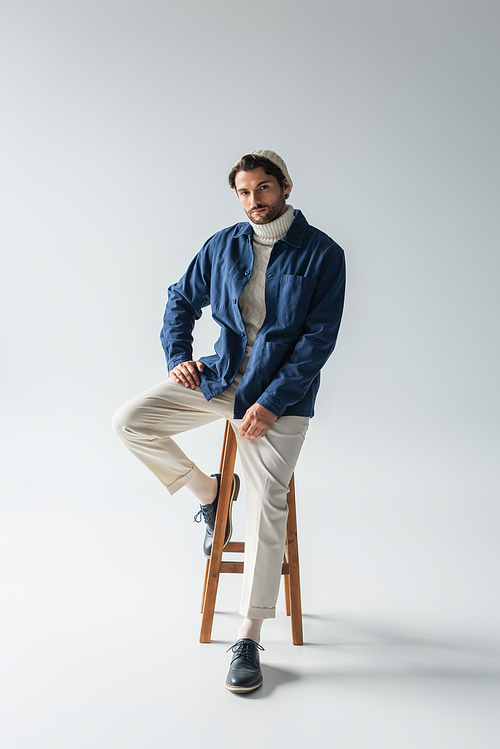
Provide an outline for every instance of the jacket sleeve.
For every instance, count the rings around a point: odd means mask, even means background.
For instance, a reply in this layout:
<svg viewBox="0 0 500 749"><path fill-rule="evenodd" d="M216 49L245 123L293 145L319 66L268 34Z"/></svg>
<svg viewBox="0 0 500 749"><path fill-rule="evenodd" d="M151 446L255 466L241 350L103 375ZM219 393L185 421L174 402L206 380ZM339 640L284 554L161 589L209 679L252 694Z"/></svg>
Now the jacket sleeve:
<svg viewBox="0 0 500 749"><path fill-rule="evenodd" d="M293 350L257 402L279 417L283 415L286 409L302 399L335 348L343 310L345 291L345 259L343 251L337 246L339 252L336 258L329 256L324 258L322 270L315 289L301 336L296 341Z"/></svg>
<svg viewBox="0 0 500 749"><path fill-rule="evenodd" d="M178 364L192 359L193 330L195 322L200 318L203 307L210 305L211 262L212 248L210 237L190 264L186 272L179 282L169 287L167 303L164 315L160 338L165 354L169 371Z"/></svg>

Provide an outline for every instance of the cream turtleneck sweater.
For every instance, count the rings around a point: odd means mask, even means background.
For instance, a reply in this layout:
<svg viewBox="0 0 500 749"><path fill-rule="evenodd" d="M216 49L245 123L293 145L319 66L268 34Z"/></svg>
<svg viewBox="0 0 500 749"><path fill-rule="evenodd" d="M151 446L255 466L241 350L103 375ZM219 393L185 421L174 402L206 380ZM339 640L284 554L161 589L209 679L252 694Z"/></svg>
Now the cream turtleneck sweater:
<svg viewBox="0 0 500 749"><path fill-rule="evenodd" d="M268 263L274 243L286 235L294 219L293 206L288 206L284 214L268 224L257 224L249 221L254 231L253 244L254 263L251 276L239 298L239 308L244 323L247 336L247 345L244 359L240 367L240 373L245 371L256 336L264 321L266 315L265 296L265 282Z"/></svg>

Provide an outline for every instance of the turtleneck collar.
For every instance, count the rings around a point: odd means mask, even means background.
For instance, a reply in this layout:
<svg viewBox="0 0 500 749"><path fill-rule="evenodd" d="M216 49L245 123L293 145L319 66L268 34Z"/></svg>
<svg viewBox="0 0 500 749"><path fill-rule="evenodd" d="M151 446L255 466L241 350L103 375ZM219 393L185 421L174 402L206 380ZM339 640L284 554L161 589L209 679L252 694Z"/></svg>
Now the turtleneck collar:
<svg viewBox="0 0 500 749"><path fill-rule="evenodd" d="M275 242L282 238L286 235L292 224L295 217L293 211L293 207L289 204L286 211L282 215L270 222L265 224L256 224L250 220L249 222L253 229L255 235L259 240L263 240L266 244L270 242Z"/></svg>

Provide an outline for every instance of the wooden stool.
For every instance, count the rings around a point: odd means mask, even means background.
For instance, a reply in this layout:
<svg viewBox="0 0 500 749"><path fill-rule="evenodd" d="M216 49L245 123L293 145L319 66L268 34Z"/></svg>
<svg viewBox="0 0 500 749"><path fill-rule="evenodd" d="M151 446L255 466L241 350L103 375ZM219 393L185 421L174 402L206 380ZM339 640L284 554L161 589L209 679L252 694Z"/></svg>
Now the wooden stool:
<svg viewBox="0 0 500 749"><path fill-rule="evenodd" d="M224 552L244 553L245 542L229 542L223 551L223 545L227 520L237 446L236 437L229 421L226 420L219 472L221 476L218 505L212 547L211 557L207 559L202 600L202 620L200 636L200 642L206 643L210 642L220 573L243 573L244 562L223 561L222 556ZM282 573L284 577L286 614L291 616L292 641L294 645L303 645L303 640L300 583L295 500L294 479L292 475L287 496L288 512L285 553Z"/></svg>

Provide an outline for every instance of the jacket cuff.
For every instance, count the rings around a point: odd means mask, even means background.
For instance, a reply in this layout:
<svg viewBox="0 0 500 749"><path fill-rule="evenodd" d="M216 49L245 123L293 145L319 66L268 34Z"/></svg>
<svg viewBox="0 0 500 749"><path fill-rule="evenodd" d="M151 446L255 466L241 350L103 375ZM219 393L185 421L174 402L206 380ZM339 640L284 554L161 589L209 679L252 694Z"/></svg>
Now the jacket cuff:
<svg viewBox="0 0 500 749"><path fill-rule="evenodd" d="M167 368L169 372L177 365L189 360L190 359L185 356L177 356L173 358L168 360L167 361Z"/></svg>
<svg viewBox="0 0 500 749"><path fill-rule="evenodd" d="M282 416L288 405L277 399L265 393L257 399L257 403L270 411L278 417L278 418Z"/></svg>

